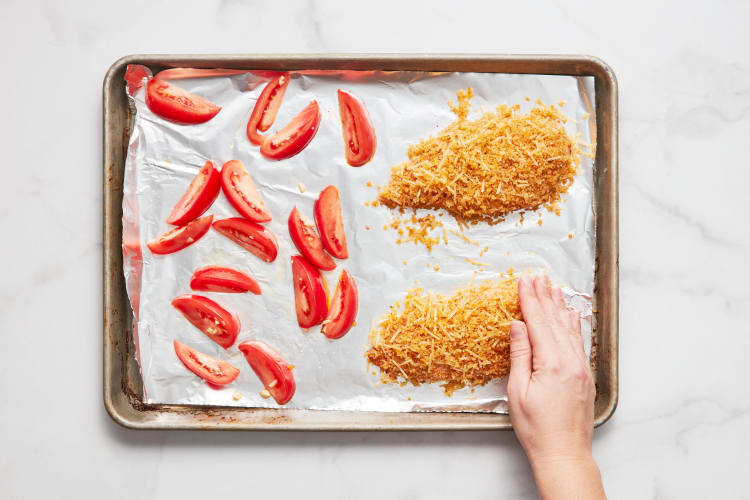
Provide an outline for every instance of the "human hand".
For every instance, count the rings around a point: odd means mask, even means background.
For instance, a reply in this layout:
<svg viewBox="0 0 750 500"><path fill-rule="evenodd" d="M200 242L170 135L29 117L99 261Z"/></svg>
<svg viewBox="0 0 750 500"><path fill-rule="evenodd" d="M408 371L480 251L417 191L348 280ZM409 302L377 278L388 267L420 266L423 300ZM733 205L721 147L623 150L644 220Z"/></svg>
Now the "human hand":
<svg viewBox="0 0 750 500"><path fill-rule="evenodd" d="M517 436L530 460L541 494L554 492L555 498L566 498L561 493L569 488L572 498L588 498L585 493L595 493L591 498L603 498L604 494L598 469L593 461L591 450L593 430L595 390L592 373L583 347L579 312L567 310L560 288L550 288L549 277L539 276L533 279L526 277L521 278L518 285L519 297L524 322L514 321L511 325L511 369L508 386L510 416Z"/></svg>

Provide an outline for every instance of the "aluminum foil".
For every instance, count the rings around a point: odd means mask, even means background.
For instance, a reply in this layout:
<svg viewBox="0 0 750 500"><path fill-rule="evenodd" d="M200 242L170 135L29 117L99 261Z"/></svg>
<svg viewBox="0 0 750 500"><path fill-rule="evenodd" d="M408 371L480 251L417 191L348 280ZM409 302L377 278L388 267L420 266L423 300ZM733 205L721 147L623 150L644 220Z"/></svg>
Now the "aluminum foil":
<svg viewBox="0 0 750 500"><path fill-rule="evenodd" d="M376 186L387 184L391 167L405 160L408 146L437 131L455 119L446 102L455 100L457 90L473 86L472 117L501 103L518 104L526 111L539 99L548 104L564 100L568 131L588 143L595 128L593 79L561 76L471 73L359 72L316 72L294 73L272 131L286 124L314 98L319 102L323 114L318 134L301 154L280 162L267 161L245 136L246 122L267 78L250 73L180 80L177 84L222 106L222 111L206 124L183 126L159 118L146 107L143 87L130 98L137 111L127 153L123 206L125 279L135 314L135 339L147 403L257 407L277 407L275 400L261 398L262 385L235 346L244 340L260 339L279 351L294 368L297 390L287 408L377 411L506 411L506 379L496 380L482 387L460 389L448 398L439 384L413 385L380 384L378 368L366 365L368 333L382 315L417 282L425 289L447 293L473 279L492 278L511 267L517 272L545 272L564 289L568 302L583 313L584 338L589 340L595 252L592 161L587 157L557 216L543 209L525 215L523 222L517 213L498 225L477 224L464 233L490 250L479 258L479 248L449 233L449 245L437 245L430 254L424 246L396 243L396 232L382 229L395 215L387 208L364 205L377 197ZM333 288L341 268L349 269L358 284L360 305L356 326L342 339L329 341L315 328L305 332L296 323L289 256L297 253L289 237L286 222L293 205L309 218L318 192L331 183L340 190L350 257L324 276ZM277 236L280 249L275 263L265 263L213 230L195 244L173 255L153 256L145 244L170 228L164 221L206 159L219 166L231 159L240 159L252 175L274 218L267 226ZM189 279L194 270L205 265L226 265L252 274L262 286L262 295L203 293L238 314L242 327L237 343L227 351L210 340L169 305L173 297L190 292ZM351 91L365 102L377 133L377 151L373 160L361 168L352 168L345 162L336 91L341 88ZM215 357L230 361L242 371L237 381L223 388L212 388L186 369L173 352L173 338ZM222 194L209 210L216 219L238 216ZM481 270L465 261L466 257L489 264ZM459 229L451 216L441 218L447 228Z"/></svg>

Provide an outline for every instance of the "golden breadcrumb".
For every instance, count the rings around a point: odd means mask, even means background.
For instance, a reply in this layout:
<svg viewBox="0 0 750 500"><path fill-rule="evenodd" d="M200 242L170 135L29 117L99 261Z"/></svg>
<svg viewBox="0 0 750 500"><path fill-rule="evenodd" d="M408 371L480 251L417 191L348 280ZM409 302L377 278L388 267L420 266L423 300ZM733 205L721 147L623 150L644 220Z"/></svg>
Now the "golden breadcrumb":
<svg viewBox="0 0 750 500"><path fill-rule="evenodd" d="M450 232L459 237L466 242L471 244L475 246L480 246L479 242L476 241L471 239L462 233L459 232L451 229L449 229Z"/></svg>
<svg viewBox="0 0 750 500"><path fill-rule="evenodd" d="M399 244L411 242L415 244L423 244L430 252L435 245L440 243L440 236L430 236L430 233L435 229L443 226L443 223L437 219L434 215L429 214L419 218L414 214L409 218L405 218L393 217L389 225L384 226L384 230L395 229L399 237L395 243Z"/></svg>
<svg viewBox="0 0 750 500"><path fill-rule="evenodd" d="M547 106L538 101L536 106L526 114L520 113L520 106L499 105L494 112L487 112L475 121L467 119L473 90L469 88L458 92L458 103L449 105L458 118L434 137L427 138L409 148L407 161L392 168L390 182L379 191L379 201L390 208L402 207L446 210L461 223L483 221L496 224L513 211L535 210L542 206L554 211L576 175L582 152L579 142L568 135L564 125L566 117L553 106Z"/></svg>
<svg viewBox="0 0 750 500"><path fill-rule="evenodd" d="M479 268L482 269L485 267L489 267L489 264L474 260L467 257L466 256L465 261L465 262L470 263L470 264Z"/></svg>
<svg viewBox="0 0 750 500"><path fill-rule="evenodd" d="M496 280L488 280L478 283L472 282L448 295L428 292L421 288L408 289L402 308L398 301L369 334L370 348L365 355L368 361L380 369L382 383L418 384L440 382L448 396L461 387L482 385L509 373L509 331L511 319L522 319L518 298L516 282L512 274L507 274Z"/></svg>

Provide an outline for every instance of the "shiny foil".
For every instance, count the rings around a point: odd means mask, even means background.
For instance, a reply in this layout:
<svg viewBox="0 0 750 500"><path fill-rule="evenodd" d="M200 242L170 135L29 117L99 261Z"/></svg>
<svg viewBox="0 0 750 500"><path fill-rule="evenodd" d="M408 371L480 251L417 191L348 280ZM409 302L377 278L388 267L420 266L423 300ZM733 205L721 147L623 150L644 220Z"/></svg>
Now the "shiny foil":
<svg viewBox="0 0 750 500"><path fill-rule="evenodd" d="M247 339L260 339L274 348L294 367L297 390L286 408L379 411L459 411L506 412L506 379L495 380L481 387L459 389L449 398L438 384L419 386L379 383L379 370L365 362L369 331L382 315L414 285L446 294L474 279L494 278L511 267L518 273L548 273L554 283L563 286L568 302L582 312L586 348L589 353L595 252L592 161L584 156L580 173L564 199L559 216L542 209L523 217L515 213L498 225L471 225L464 233L481 244L479 248L449 233L449 245L436 245L431 253L423 246L396 243L396 232L382 229L395 215L387 207L366 207L365 202L377 199L377 185L387 184L391 167L405 160L408 146L448 125L455 119L446 102L456 100L456 91L471 86L474 90L471 119L501 103L518 104L526 112L538 98L548 105L563 100L567 131L590 143L595 129L593 79L562 76L472 73L354 72L307 71L293 75L271 133L283 127L314 98L320 105L322 118L317 136L299 155L279 162L266 160L245 136L249 115L268 77L249 73L176 80L172 82L223 107L220 113L207 123L187 126L172 123L153 114L146 106L144 87L129 97L136 111L126 161L123 207L123 245L125 281L135 316L134 332L146 403L256 407L278 407L274 400L261 398L262 385L236 346ZM145 244L171 228L164 221L204 162L211 159L218 168L232 158L243 161L274 217L265 225L279 238L279 256L272 264L264 262L213 230L189 248L167 256L152 255ZM317 327L304 332L297 324L291 278L290 256L297 253L287 231L287 217L295 204L308 219L313 219L313 203L322 189L333 183L340 193L350 256L324 275L333 291L341 269L349 269L358 284L360 305L356 326L341 340L327 340ZM190 292L210 297L239 316L242 328L236 344L226 351L210 340L170 305L172 298ZM352 92L366 103L377 134L377 151L372 161L356 169L346 164L336 92L340 88ZM263 295L192 292L188 282L194 270L205 265L229 266L250 274L260 283ZM174 339L215 357L227 360L242 370L237 380L223 388L211 387L181 365L172 347ZM222 193L208 212L216 219L238 216ZM459 229L452 216L441 217L446 229ZM490 264L481 270L465 261L465 257ZM480 258L481 246L490 250Z"/></svg>

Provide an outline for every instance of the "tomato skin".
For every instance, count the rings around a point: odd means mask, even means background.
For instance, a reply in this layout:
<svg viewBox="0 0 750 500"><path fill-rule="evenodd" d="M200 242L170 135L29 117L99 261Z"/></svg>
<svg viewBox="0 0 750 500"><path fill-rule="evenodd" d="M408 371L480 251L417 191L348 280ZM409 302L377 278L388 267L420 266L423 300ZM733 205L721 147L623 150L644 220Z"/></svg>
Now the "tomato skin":
<svg viewBox="0 0 750 500"><path fill-rule="evenodd" d="M320 269L325 270L331 270L335 269L336 265L332 258L325 252L322 242L316 233L314 227L303 219L299 211L295 206L290 214L288 221L289 232L292 240L299 251L308 261Z"/></svg>
<svg viewBox="0 0 750 500"><path fill-rule="evenodd" d="M259 151L267 158L274 160L281 160L294 156L304 149L315 136L319 128L321 116L317 101L311 101L311 103L292 119L289 124L282 129L271 136L265 139Z"/></svg>
<svg viewBox="0 0 750 500"><path fill-rule="evenodd" d="M240 330L240 322L238 317L224 308L214 301L204 296L191 294L184 294L173 299L171 303L188 321L218 344L226 349L234 343Z"/></svg>
<svg viewBox="0 0 750 500"><path fill-rule="evenodd" d="M152 78L147 85L146 103L151 111L162 118L182 124L200 124L212 119L222 108L198 96L158 78Z"/></svg>
<svg viewBox="0 0 750 500"><path fill-rule="evenodd" d="M262 145L266 137L257 131L266 132L274 122L290 80L289 73L283 73L275 76L264 88L256 102L248 122L246 132L249 140L256 145Z"/></svg>
<svg viewBox="0 0 750 500"><path fill-rule="evenodd" d="M184 68L170 68L161 71L156 74L156 78L164 80L176 80L183 79L202 78L222 76L231 76L246 73L246 70L236 70L216 68L217 69Z"/></svg>
<svg viewBox="0 0 750 500"><path fill-rule="evenodd" d="M241 161L237 160L231 160L222 165L221 176L221 186L227 198L236 210L244 217L254 222L267 222L273 219L263 200L258 192L252 177L249 175Z"/></svg>
<svg viewBox="0 0 750 500"><path fill-rule="evenodd" d="M235 380L241 371L229 363L200 352L186 345L174 340L173 345L177 356L184 365L193 373L207 382L214 385L221 386L228 384Z"/></svg>
<svg viewBox="0 0 750 500"><path fill-rule="evenodd" d="M208 215L194 220L190 222L185 226L173 228L147 244L152 253L160 255L171 254L191 245L203 237L211 226L213 215Z"/></svg>
<svg viewBox="0 0 750 500"><path fill-rule="evenodd" d="M375 153L377 143L374 129L368 112L362 101L350 93L339 89L338 94L339 109L345 146L346 159L349 164L356 167L363 165L371 160Z"/></svg>
<svg viewBox="0 0 750 500"><path fill-rule="evenodd" d="M202 291L232 293L243 293L250 292L256 295L260 295L261 291L260 287L256 280L246 274L231 268L215 266L206 266L195 270L191 278L190 285L191 289L198 291Z"/></svg>
<svg viewBox="0 0 750 500"><path fill-rule="evenodd" d="M248 70L248 72L259 77L272 79L281 74L288 74L288 72L281 71L277 70Z"/></svg>
<svg viewBox="0 0 750 500"><path fill-rule="evenodd" d="M288 364L280 354L263 342L256 340L242 342L238 347L245 357L248 363L265 387L271 394L279 405L284 405L291 400L296 390L296 385L294 377Z"/></svg>
<svg viewBox="0 0 750 500"><path fill-rule="evenodd" d="M323 322L328 312L327 284L319 271L302 256L291 256L293 286L295 301L295 307L299 326L303 328L310 328Z"/></svg>
<svg viewBox="0 0 750 500"><path fill-rule="evenodd" d="M278 244L275 235L265 228L265 227L240 217L219 220L213 223L213 228L217 231L230 239L258 257L267 262L272 262L276 259L278 252Z"/></svg>
<svg viewBox="0 0 750 500"><path fill-rule="evenodd" d="M183 226L200 216L208 210L218 196L220 189L220 174L211 161L207 161L194 178L186 191L175 206L167 219L167 223L178 226Z"/></svg>
<svg viewBox="0 0 750 500"><path fill-rule="evenodd" d="M320 236L321 241L326 251L338 259L344 259L348 258L348 250L343 221L339 192L335 186L331 185L325 188L320 194L314 205L314 217Z"/></svg>
<svg viewBox="0 0 750 500"><path fill-rule="evenodd" d="M337 339L343 337L352 327L357 315L358 309L358 290L355 282L349 271L343 270L341 274L331 303L331 307L321 330L326 337L332 339Z"/></svg>

